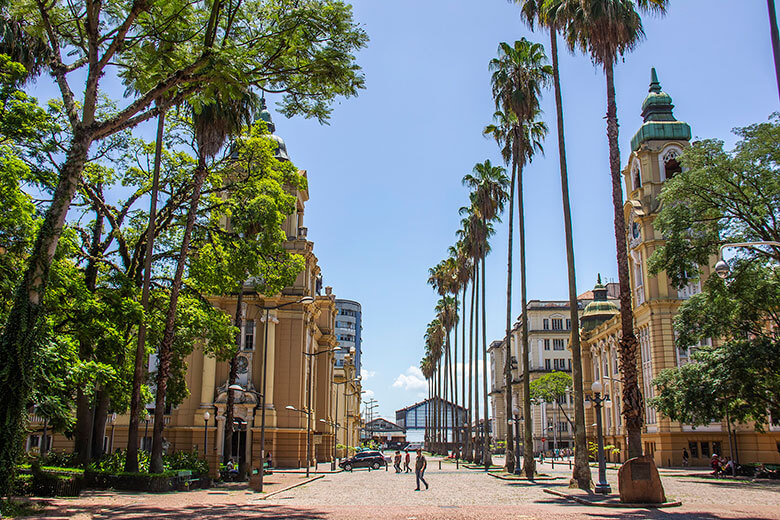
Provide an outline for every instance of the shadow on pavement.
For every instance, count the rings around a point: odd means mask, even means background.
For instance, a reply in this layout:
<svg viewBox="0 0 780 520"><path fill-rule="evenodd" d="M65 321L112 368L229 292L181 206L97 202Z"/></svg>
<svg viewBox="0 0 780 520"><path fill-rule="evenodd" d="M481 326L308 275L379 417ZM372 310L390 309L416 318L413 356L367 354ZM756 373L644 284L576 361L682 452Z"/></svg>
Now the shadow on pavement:
<svg viewBox="0 0 780 520"><path fill-rule="evenodd" d="M80 506L76 504L53 504L46 508L42 515L28 518L69 518L81 515L87 518L102 519L107 518L130 519L160 518L171 519L200 519L223 518L238 519L281 518L293 520L321 520L327 518L327 513L310 508L304 509L277 505L255 504L247 505L205 505L201 504L177 507L176 509L143 505L122 506L114 508L107 508L103 506Z"/></svg>

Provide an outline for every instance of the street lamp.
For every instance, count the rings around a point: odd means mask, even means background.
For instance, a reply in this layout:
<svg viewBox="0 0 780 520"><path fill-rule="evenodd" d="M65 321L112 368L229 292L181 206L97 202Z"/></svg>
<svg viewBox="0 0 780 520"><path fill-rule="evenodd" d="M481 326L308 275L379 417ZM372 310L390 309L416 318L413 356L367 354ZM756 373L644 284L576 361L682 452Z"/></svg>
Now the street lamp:
<svg viewBox="0 0 780 520"><path fill-rule="evenodd" d="M211 415L207 410L203 415L204 421L204 459L207 455L208 435L208 423L210 419Z"/></svg>
<svg viewBox="0 0 780 520"><path fill-rule="evenodd" d="M308 363L307 392L307 407L309 411L307 418L307 455L306 459L307 463L307 478L309 475L309 468L311 464L312 438L312 387L312 363L311 359ZM312 358L324 354L336 352L341 349L337 347L313 353L303 352L303 355Z"/></svg>
<svg viewBox="0 0 780 520"><path fill-rule="evenodd" d="M111 427L112 425L111 432L109 451L109 454L113 452L114 436L115 422L116 424L117 415L116 413L112 413L110 417Z"/></svg>
<svg viewBox="0 0 780 520"><path fill-rule="evenodd" d="M515 460L516 458L515 467L515 474L519 476L522 472L520 465L520 421L523 420L520 409L518 407L514 407L513 409L515 428Z"/></svg>
<svg viewBox="0 0 780 520"><path fill-rule="evenodd" d="M605 401L609 401L609 395L602 396L603 386L599 381L594 381L591 387L594 396L589 396L585 404L587 408L593 404L596 418L598 456L598 481L595 487L595 492L601 494L607 494L611 493L611 488L606 479L606 468L602 427L601 409Z"/></svg>
<svg viewBox="0 0 780 520"><path fill-rule="evenodd" d="M143 443L145 447L144 449L148 452L148 442L147 438L148 434L148 428L150 419L150 415L147 409L145 409L144 412L143 419L145 422L145 427L144 438Z"/></svg>
<svg viewBox="0 0 780 520"><path fill-rule="evenodd" d="M277 309L294 304L309 304L314 302L315 298L311 296L304 296L296 301L268 307L255 305L258 308L265 311L263 353L262 387L261 406L261 430L260 434L261 454L261 467L259 473L259 484L258 491L263 493L264 477L265 451L266 401L265 395L267 394L266 384L267 378L267 360L269 311Z"/></svg>
<svg viewBox="0 0 780 520"><path fill-rule="evenodd" d="M720 260L714 265L714 270L719 277L724 279L728 276L730 269L729 264L723 260L723 250L728 247L746 247L751 248L758 245L766 245L780 247L780 242L774 241L756 241L754 242L726 243L720 246L719 253Z"/></svg>

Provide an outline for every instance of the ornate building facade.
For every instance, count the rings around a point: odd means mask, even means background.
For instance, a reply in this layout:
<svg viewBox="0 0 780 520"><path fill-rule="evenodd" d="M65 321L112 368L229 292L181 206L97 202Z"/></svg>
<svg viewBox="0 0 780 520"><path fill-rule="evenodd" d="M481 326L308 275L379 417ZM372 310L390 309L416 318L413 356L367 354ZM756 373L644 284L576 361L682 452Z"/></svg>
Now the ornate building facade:
<svg viewBox="0 0 780 520"><path fill-rule="evenodd" d="M658 413L646 400L654 396L653 379L664 369L676 367L689 362L689 352L682 352L676 347L673 321L679 307L684 300L701 291L700 280L678 289L672 285L664 272L651 276L647 266L648 259L664 240L653 224L660 208L659 196L665 182L682 170L677 158L688 145L692 134L689 125L674 118L671 97L663 91L653 68L649 92L642 106L643 123L631 142L632 150L623 172L628 197L624 205L624 215L627 226L626 240L629 256L630 283L634 313L634 327L640 347L639 382L645 401L643 436L643 453L653 456L657 466L680 466L684 449L688 451L691 465L706 466L712 453L735 457L740 463L751 462L780 463L780 427L772 426L767 434L756 433L752 425L736 425L730 438L729 426L725 421L697 427L676 423ZM607 304L604 287L599 284L594 290L594 302L585 308L582 331L582 358L586 392L594 380L600 381L610 398L603 410L605 442L621 449L621 455L611 455L613 460L625 460L626 445L620 398L622 391L618 366L618 343L621 328L619 312L616 307ZM596 422L593 408L586 410L586 425ZM702 281L712 274L712 265L702 267ZM595 439L595 428L588 426L588 438Z"/></svg>

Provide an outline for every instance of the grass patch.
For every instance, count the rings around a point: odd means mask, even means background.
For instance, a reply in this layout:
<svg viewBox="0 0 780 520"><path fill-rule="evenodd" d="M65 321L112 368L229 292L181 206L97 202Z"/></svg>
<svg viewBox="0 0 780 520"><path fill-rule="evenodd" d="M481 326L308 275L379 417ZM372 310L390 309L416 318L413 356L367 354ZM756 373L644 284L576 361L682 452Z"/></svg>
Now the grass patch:
<svg viewBox="0 0 780 520"><path fill-rule="evenodd" d="M0 499L0 517L17 518L29 516L36 514L42 511L43 507L26 501L18 501L9 499L5 500Z"/></svg>

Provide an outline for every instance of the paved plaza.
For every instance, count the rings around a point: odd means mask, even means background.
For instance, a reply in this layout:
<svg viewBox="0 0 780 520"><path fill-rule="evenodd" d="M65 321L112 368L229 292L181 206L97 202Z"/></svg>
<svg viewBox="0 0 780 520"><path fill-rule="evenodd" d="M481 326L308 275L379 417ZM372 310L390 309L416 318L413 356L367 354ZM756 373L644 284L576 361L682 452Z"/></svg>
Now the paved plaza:
<svg viewBox="0 0 780 520"><path fill-rule="evenodd" d="M547 494L542 489L550 488L568 492L568 468L557 466L553 471L547 463L542 468L543 472L563 479L535 485L498 479L479 471L460 468L445 462L440 471L438 461L432 459L426 476L431 488L416 492L414 474L395 474L393 470L329 473L301 486L274 494L264 499L257 493L247 490L244 485L166 494L153 494L104 491L87 491L78 499L36 499L44 508L35 518L67 518L81 520L112 518L229 518L350 519L369 518L411 520L444 519L568 519L572 518L607 519L613 518L692 519L714 520L735 518L780 519L780 483L735 481L702 477L704 470L661 470L668 499L683 501L683 506L658 510L646 509L621 509L585 506ZM284 486L307 481L303 474L284 474ZM608 471L608 478L616 490L616 471Z"/></svg>

